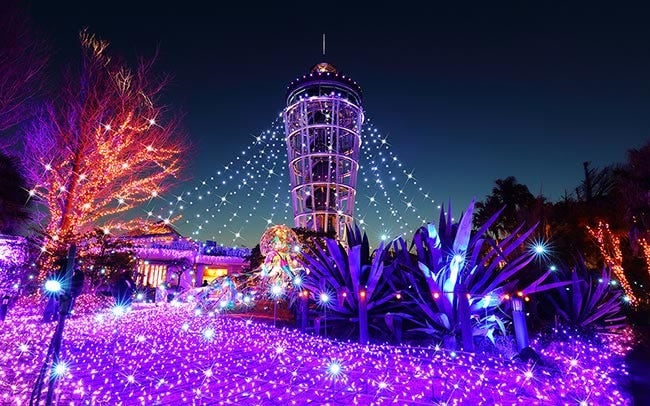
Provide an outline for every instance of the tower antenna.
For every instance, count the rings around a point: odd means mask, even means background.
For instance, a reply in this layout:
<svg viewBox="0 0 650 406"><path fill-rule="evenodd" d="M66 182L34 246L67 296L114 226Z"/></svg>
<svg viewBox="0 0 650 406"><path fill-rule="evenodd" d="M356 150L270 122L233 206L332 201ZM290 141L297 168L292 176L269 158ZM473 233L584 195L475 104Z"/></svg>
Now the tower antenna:
<svg viewBox="0 0 650 406"><path fill-rule="evenodd" d="M326 53L326 35L324 32L322 35L322 53L324 57Z"/></svg>

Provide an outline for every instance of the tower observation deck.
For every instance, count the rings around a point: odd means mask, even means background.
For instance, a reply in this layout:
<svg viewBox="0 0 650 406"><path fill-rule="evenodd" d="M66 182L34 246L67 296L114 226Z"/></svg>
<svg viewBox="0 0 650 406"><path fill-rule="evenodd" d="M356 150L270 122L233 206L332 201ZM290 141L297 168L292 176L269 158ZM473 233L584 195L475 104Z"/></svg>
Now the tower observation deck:
<svg viewBox="0 0 650 406"><path fill-rule="evenodd" d="M322 232L335 232L342 239L345 235L345 226L353 221L361 139L360 134L364 118L362 107L362 92L356 82L341 74L330 63L319 63L313 67L309 73L289 84L283 116L285 125L292 199L295 226Z"/></svg>

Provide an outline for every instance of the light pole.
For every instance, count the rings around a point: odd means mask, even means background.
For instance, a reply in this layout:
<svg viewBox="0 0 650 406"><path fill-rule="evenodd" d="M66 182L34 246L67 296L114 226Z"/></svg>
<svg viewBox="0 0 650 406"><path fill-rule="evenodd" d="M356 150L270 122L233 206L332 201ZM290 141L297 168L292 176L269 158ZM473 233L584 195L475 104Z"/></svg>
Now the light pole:
<svg viewBox="0 0 650 406"><path fill-rule="evenodd" d="M274 303L274 327L276 327L277 311L277 306L279 298L282 296L283 290L282 286L281 285L276 283L272 285L271 290L271 295L273 299Z"/></svg>
<svg viewBox="0 0 650 406"><path fill-rule="evenodd" d="M324 308L324 327L325 337L327 337L327 309L330 298L329 294L326 292L322 292L320 295L320 301Z"/></svg>

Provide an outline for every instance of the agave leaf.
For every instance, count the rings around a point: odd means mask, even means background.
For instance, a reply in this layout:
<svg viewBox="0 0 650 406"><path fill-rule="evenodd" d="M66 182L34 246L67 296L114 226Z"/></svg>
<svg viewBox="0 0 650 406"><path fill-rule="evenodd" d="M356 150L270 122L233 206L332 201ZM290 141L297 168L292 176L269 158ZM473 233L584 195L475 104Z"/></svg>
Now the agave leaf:
<svg viewBox="0 0 650 406"><path fill-rule="evenodd" d="M617 311L618 306L619 295L612 295L609 299L605 301L596 307L595 311L580 324L583 326L587 326L596 320L610 313L615 314Z"/></svg>
<svg viewBox="0 0 650 406"><path fill-rule="evenodd" d="M581 315L583 306L582 299L582 290L579 285L580 281L578 278L577 272L573 271L571 277L572 275L573 288L571 296L571 301L575 316L576 315Z"/></svg>
<svg viewBox="0 0 650 406"><path fill-rule="evenodd" d="M491 216L477 231L474 235L475 240L476 239L481 238L486 234L489 229L494 223L502 213L506 206L504 204L504 206Z"/></svg>
<svg viewBox="0 0 650 406"><path fill-rule="evenodd" d="M380 306L385 303L395 299L395 295L392 293L390 293L376 299L371 302L368 303L367 308L369 310L371 310L376 307Z"/></svg>
<svg viewBox="0 0 650 406"><path fill-rule="evenodd" d="M521 291L525 294L531 294L540 292L568 285L574 282L568 281L556 282L544 285L540 284L550 275L552 271L547 271L540 277Z"/></svg>
<svg viewBox="0 0 650 406"><path fill-rule="evenodd" d="M491 328L487 330L486 337L491 341L493 345L495 344L495 340L493 334L495 329Z"/></svg>
<svg viewBox="0 0 650 406"><path fill-rule="evenodd" d="M505 336L506 334L506 330L504 322L501 319L501 318L495 316L495 320L500 330L502 335Z"/></svg>
<svg viewBox="0 0 650 406"><path fill-rule="evenodd" d="M416 252L418 257L418 261L423 263L427 262L427 259L425 255L424 242L424 230L421 228L416 231L416 232L413 239L413 244L415 244L416 248Z"/></svg>
<svg viewBox="0 0 650 406"><path fill-rule="evenodd" d="M348 262L350 277L352 284L353 289L353 294L358 297L360 289L362 270L363 265L361 262L361 246L359 245L348 248Z"/></svg>
<svg viewBox="0 0 650 406"><path fill-rule="evenodd" d="M570 320L569 316L568 315L562 308L559 304L552 296L548 296L548 300L554 305L555 310L558 314L563 320Z"/></svg>
<svg viewBox="0 0 650 406"><path fill-rule="evenodd" d="M598 283L595 291L589 299L587 304L587 308L591 309L595 308L597 303L605 294L608 290L611 276L606 267L603 267L601 275L602 282Z"/></svg>
<svg viewBox="0 0 650 406"><path fill-rule="evenodd" d="M435 323L448 330L451 330L451 324L448 316L444 313L436 313L433 319L434 323Z"/></svg>
<svg viewBox="0 0 650 406"><path fill-rule="evenodd" d="M509 264L497 274L496 278L491 282L485 290L489 292L497 287L503 283L522 269L529 263L533 260L533 255L525 255L519 257ZM490 275L485 275L488 277Z"/></svg>
<svg viewBox="0 0 650 406"><path fill-rule="evenodd" d="M361 241L362 250L361 263L364 264L369 264L370 262L370 248L368 238L366 234L367 233L363 233L362 242Z"/></svg>
<svg viewBox="0 0 650 406"><path fill-rule="evenodd" d="M462 216L460 220L454 241L453 246L453 253L466 252L469 244L472 226L472 215L475 202L473 198L467 209Z"/></svg>
<svg viewBox="0 0 650 406"><path fill-rule="evenodd" d="M535 223L535 224L522 234L515 240L507 245L507 247L502 249L502 255L504 259L514 250L520 247L536 229L539 223ZM503 243L502 246L503 247Z"/></svg>
<svg viewBox="0 0 650 406"><path fill-rule="evenodd" d="M348 273L348 267L347 254L344 249L339 242L333 239L327 239L326 244L329 254L334 261L339 272L342 276L346 277ZM351 281L349 278L345 278L346 280Z"/></svg>
<svg viewBox="0 0 650 406"><path fill-rule="evenodd" d="M444 239L447 235L447 223L445 219L445 209L444 204L443 204L440 211L440 216L438 226L438 235L443 236Z"/></svg>
<svg viewBox="0 0 650 406"><path fill-rule="evenodd" d="M429 223L426 227L427 238L429 241L429 247L439 249L441 246L440 236L439 236L437 231L435 225Z"/></svg>
<svg viewBox="0 0 650 406"><path fill-rule="evenodd" d="M453 225L452 215L453 211L452 206L451 199L449 199L448 204L448 209L446 213L447 214L446 225L446 231L445 236L447 241L451 240L452 225Z"/></svg>
<svg viewBox="0 0 650 406"><path fill-rule="evenodd" d="M384 243L382 242L377 249L375 253L366 284L366 288L369 299L373 294L382 276L386 276L383 271L384 271L383 256L384 258Z"/></svg>

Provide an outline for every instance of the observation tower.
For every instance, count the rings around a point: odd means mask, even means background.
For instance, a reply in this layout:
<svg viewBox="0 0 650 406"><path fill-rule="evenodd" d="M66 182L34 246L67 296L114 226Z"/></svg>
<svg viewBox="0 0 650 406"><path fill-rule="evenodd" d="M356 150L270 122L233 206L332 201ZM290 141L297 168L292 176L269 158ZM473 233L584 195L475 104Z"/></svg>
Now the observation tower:
<svg viewBox="0 0 650 406"><path fill-rule="evenodd" d="M309 73L289 84L286 99L286 107L283 113L285 128L295 226L322 232L335 231L339 238L345 238L345 226L353 221L361 139L360 134L363 121L362 98L361 89L356 82L341 74L331 64L323 62L312 67Z"/></svg>

